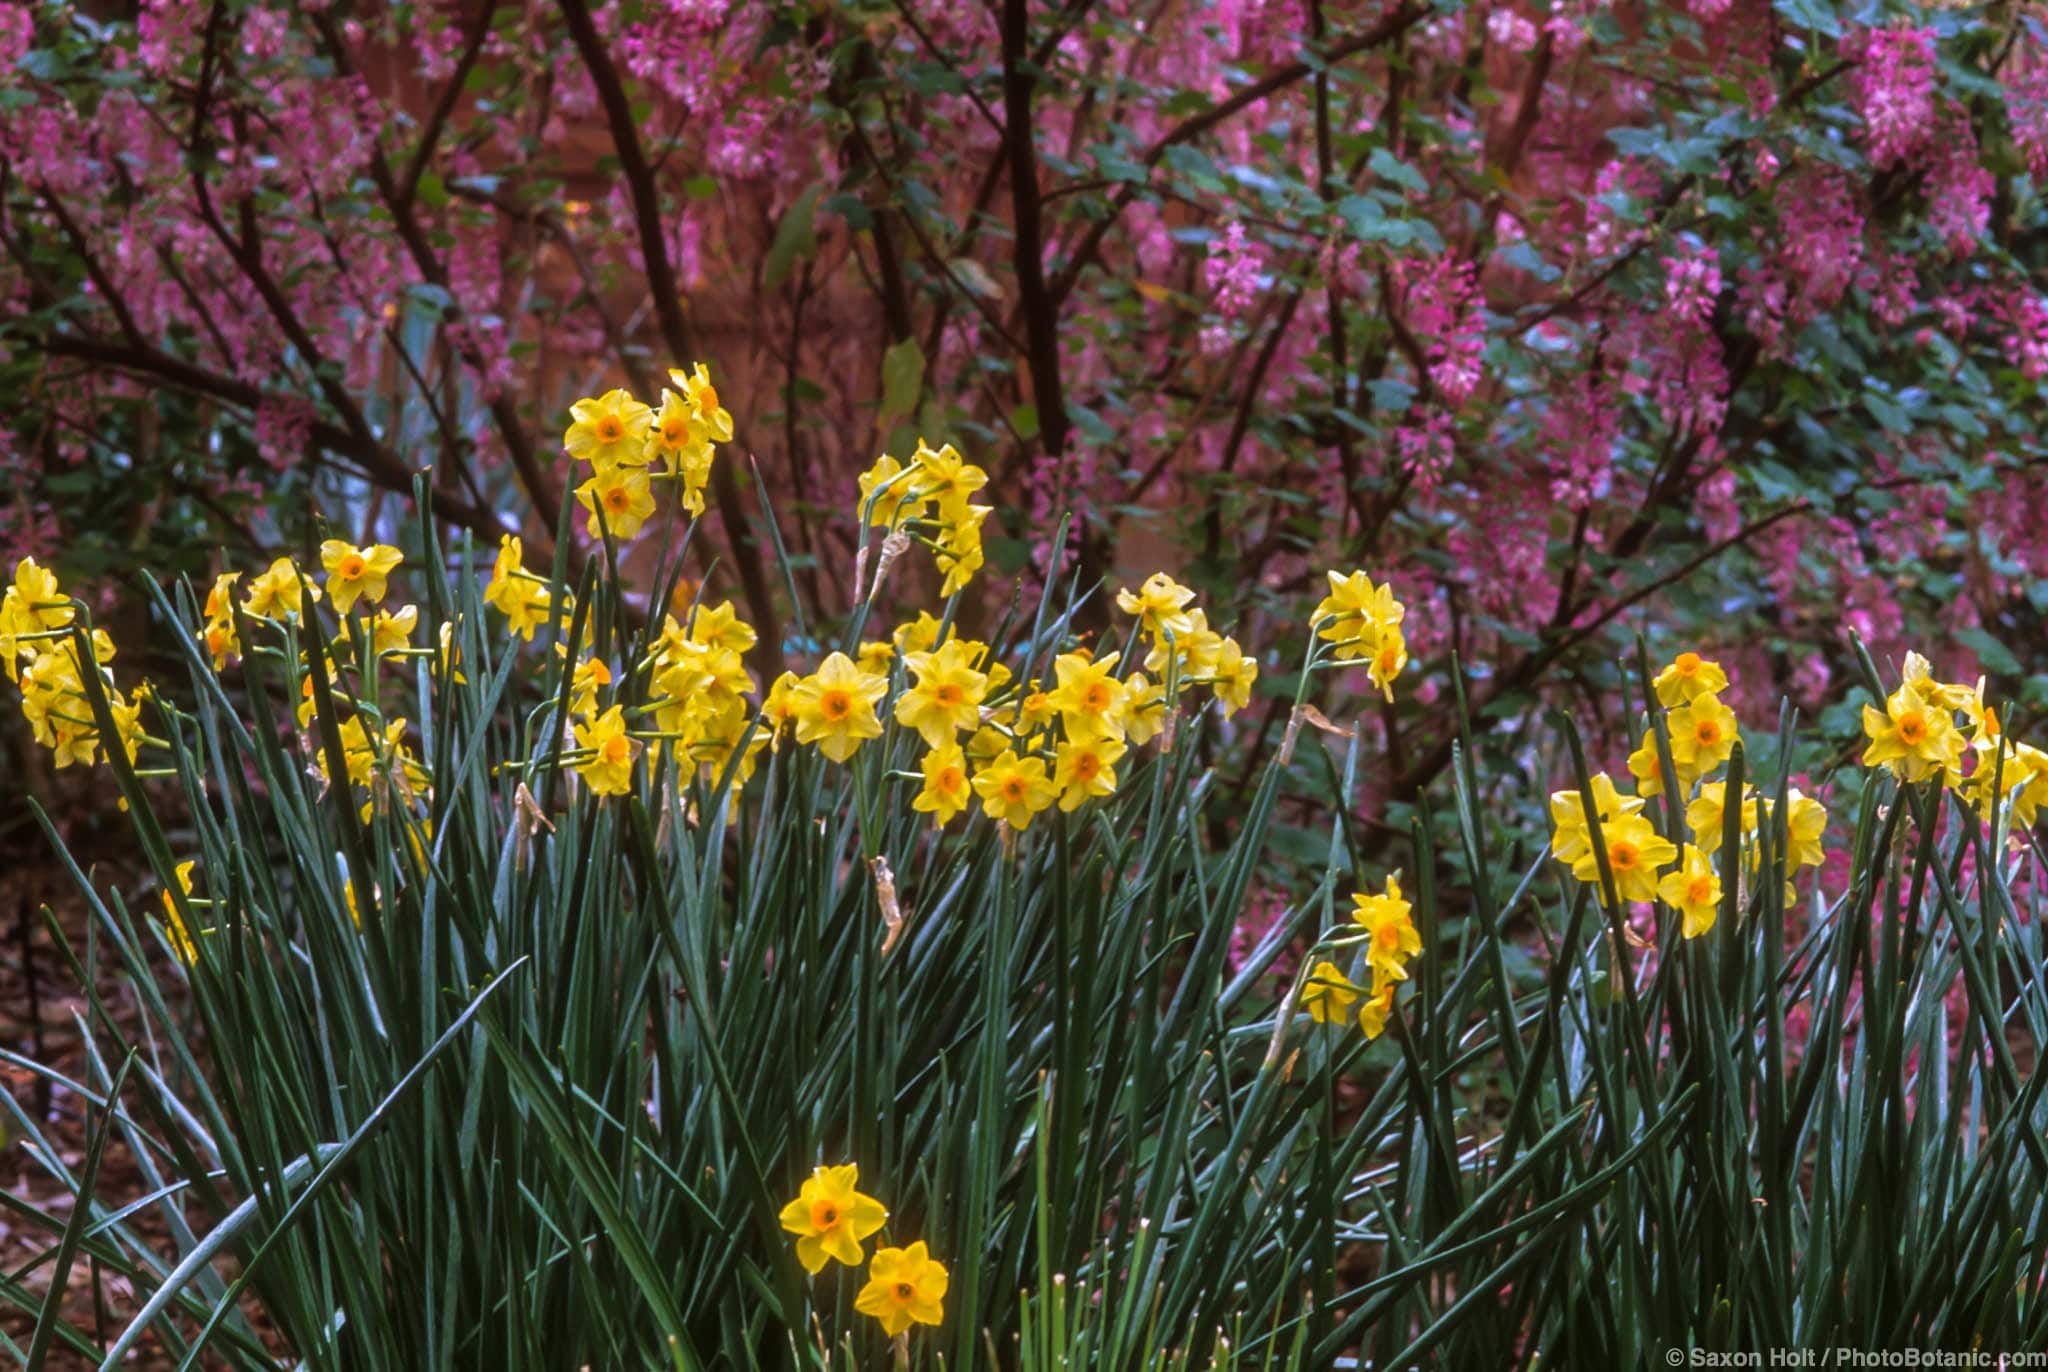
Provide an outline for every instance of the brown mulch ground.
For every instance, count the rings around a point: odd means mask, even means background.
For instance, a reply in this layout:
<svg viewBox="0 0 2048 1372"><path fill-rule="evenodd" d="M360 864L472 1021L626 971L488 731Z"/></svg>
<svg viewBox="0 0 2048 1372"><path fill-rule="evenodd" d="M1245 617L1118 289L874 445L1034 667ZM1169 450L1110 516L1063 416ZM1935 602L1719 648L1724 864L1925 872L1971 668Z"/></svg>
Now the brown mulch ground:
<svg viewBox="0 0 2048 1372"><path fill-rule="evenodd" d="M96 884L103 890L116 886L131 897L150 883L126 823L103 784L73 773L48 790L32 764L27 785L14 784L22 758L0 738L0 958L0 1046L76 1080L87 1080L88 1063L78 1023L88 1007L40 910L47 904L74 948L82 948L89 917L83 900L51 852L24 799L30 788L57 819L74 853L92 856ZM32 1118L67 1170L81 1170L97 1118L80 1096L13 1064L0 1063L0 1082ZM128 1282L82 1257L73 1265L59 1308L62 1321L100 1346L113 1342L143 1302ZM38 1303L49 1291L56 1234L11 1211L0 1211L0 1269L19 1281ZM0 1130L0 1185L10 1196L62 1221L72 1210L68 1191L29 1156L23 1140ZM94 1192L103 1206L114 1207L146 1194L148 1183L117 1135L105 1150ZM123 977L102 967L98 990L119 1026L138 1024L135 996ZM162 1212L153 1208L130 1217L127 1222L171 1262L177 1257ZM0 1331L25 1350L34 1334L38 1311L0 1302ZM152 1335L123 1364L142 1369L173 1368L178 1364ZM97 1361L59 1347L47 1365L52 1368L90 1368ZM188 1211L186 1221L203 1234L205 1217Z"/></svg>

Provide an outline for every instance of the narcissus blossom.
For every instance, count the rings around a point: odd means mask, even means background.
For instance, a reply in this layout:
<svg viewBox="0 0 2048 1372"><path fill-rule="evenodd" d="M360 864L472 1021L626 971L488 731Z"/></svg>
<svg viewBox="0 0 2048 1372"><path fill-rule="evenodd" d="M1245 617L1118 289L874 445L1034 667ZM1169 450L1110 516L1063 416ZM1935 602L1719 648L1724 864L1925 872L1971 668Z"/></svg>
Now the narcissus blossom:
<svg viewBox="0 0 2048 1372"><path fill-rule="evenodd" d="M1601 838L1618 898L1625 902L1648 901L1656 897L1659 870L1678 857L1678 848L1669 840L1657 833L1647 818L1637 813L1603 820ZM1598 854L1589 848L1573 865L1572 874L1582 882L1595 886L1602 882Z"/></svg>
<svg viewBox="0 0 2048 1372"><path fill-rule="evenodd" d="M1687 844L1684 849L1679 867L1662 878L1657 887L1658 895L1682 915L1682 936L1689 939L1697 937L1711 929L1716 921L1722 893L1720 880L1709 859L1697 846Z"/></svg>
<svg viewBox="0 0 2048 1372"><path fill-rule="evenodd" d="M574 724L574 736L578 749L589 750L591 756L576 765L575 769L596 796L622 795L630 792L632 765L640 745L627 736L622 707L614 705L590 722Z"/></svg>
<svg viewBox="0 0 2048 1372"><path fill-rule="evenodd" d="M930 1258L926 1244L920 1240L904 1248L879 1248L870 1267L870 1279L855 1299L855 1309L879 1319L886 1334L892 1337L906 1332L913 1324L938 1325L943 1321L943 1300L950 1282L945 1266Z"/></svg>
<svg viewBox="0 0 2048 1372"><path fill-rule="evenodd" d="M1423 951L1423 943L1411 917L1411 904L1403 896L1397 878L1391 875L1386 880L1384 891L1377 894L1357 893L1352 896L1354 906L1353 921L1366 932L1368 964L1372 970L1375 989L1407 978L1406 963Z"/></svg>
<svg viewBox="0 0 2048 1372"><path fill-rule="evenodd" d="M1348 1017L1352 1005L1359 999L1361 988L1351 981L1331 962L1325 960L1315 963L1301 991L1301 1006L1319 1023L1337 1023Z"/></svg>
<svg viewBox="0 0 2048 1372"><path fill-rule="evenodd" d="M862 1241L880 1229L887 1220L887 1210L875 1199L857 1191L858 1169L856 1163L837 1166L818 1166L802 1184L798 1196L783 1207L778 1217L784 1230L797 1235L796 1253L808 1273L817 1274L830 1260L856 1267L864 1260Z"/></svg>
<svg viewBox="0 0 2048 1372"><path fill-rule="evenodd" d="M622 389L614 389L599 397L578 400L570 407L572 421L563 437L563 446L572 458L590 463L600 470L621 465L644 465L647 436L653 424L653 410Z"/></svg>
<svg viewBox="0 0 2048 1372"><path fill-rule="evenodd" d="M599 468L595 474L576 487L574 496L587 512L585 531L594 539L603 537L607 531L616 542L635 538L655 509L650 476L644 467L613 466Z"/></svg>
<svg viewBox="0 0 2048 1372"><path fill-rule="evenodd" d="M790 689L789 706L799 744L815 744L823 755L841 763L849 759L865 740L881 736L882 729L875 708L888 689L887 679L864 672L842 652L834 652L824 659L817 671L798 680Z"/></svg>
<svg viewBox="0 0 2048 1372"><path fill-rule="evenodd" d="M922 785L911 806L915 811L932 814L935 826L944 827L971 802L972 797L963 750L956 742L949 741L928 751L921 763Z"/></svg>
<svg viewBox="0 0 2048 1372"><path fill-rule="evenodd" d="M1653 686L1660 702L1668 709L1688 703L1696 696L1705 693L1718 693L1727 689L1728 678L1719 663L1704 659L1696 652L1686 651L1679 654L1653 679Z"/></svg>
<svg viewBox="0 0 2048 1372"><path fill-rule="evenodd" d="M972 666L981 655L979 647L955 638L936 650L906 654L905 666L915 680L894 702L895 720L918 731L932 748L949 742L962 730L972 730L979 724L979 709L988 687L988 676Z"/></svg>
<svg viewBox="0 0 2048 1372"><path fill-rule="evenodd" d="M1900 686L1886 701L1882 711L1868 705L1863 707L1862 723L1868 742L1861 759L1865 766L1884 766L1905 781L1918 782L1937 775L1951 782L1958 779L1964 741L1949 709L1931 701L1910 681Z"/></svg>
<svg viewBox="0 0 2048 1372"><path fill-rule="evenodd" d="M1049 705L1059 712L1069 735L1107 735L1121 739L1125 732L1123 712L1127 686L1113 674L1120 656L1114 652L1097 660L1080 653L1065 653L1055 660L1056 689L1046 694Z"/></svg>
<svg viewBox="0 0 2048 1372"><path fill-rule="evenodd" d="M358 547L342 540L328 539L320 545L321 562L326 571L325 589L337 613L348 613L359 598L372 606L380 603L386 593L388 576L404 559L398 548L383 544Z"/></svg>
<svg viewBox="0 0 2048 1372"><path fill-rule="evenodd" d="M1059 789L1059 806L1064 811L1071 812L1087 800L1112 795L1118 784L1114 766L1127 749L1120 739L1104 734L1073 734L1057 748L1054 783Z"/></svg>
<svg viewBox="0 0 2048 1372"><path fill-rule="evenodd" d="M991 762L976 771L972 781L974 791L982 799L984 812L992 819L1009 825L1016 831L1027 829L1034 817L1053 803L1058 791L1043 759L1035 756L1020 758L1013 749L1005 749Z"/></svg>

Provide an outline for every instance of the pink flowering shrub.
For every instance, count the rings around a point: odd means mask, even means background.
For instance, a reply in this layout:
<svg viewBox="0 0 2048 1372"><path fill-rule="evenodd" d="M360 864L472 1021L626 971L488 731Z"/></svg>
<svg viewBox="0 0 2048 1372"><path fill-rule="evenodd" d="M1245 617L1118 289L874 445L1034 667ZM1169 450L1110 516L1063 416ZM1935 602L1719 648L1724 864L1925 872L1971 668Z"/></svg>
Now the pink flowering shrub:
<svg viewBox="0 0 2048 1372"><path fill-rule="evenodd" d="M1564 687L1611 700L1636 625L1667 625L1657 644L1742 655L1750 710L1842 677L1850 627L1883 659L1913 641L1960 664L2042 669L2048 530L2040 417L2048 360L2048 248L2038 232L2048 151L2048 33L2025 10L1988 20L1930 5L1864 28L1830 7L1743 0L1437 8L1411 0L1198 0L1162 21L1148 4L908 3L856 10L765 0L374 6L165 4L104 24L61 0L0 8L0 358L15 402L0 421L0 542L87 578L146 558L164 570L316 537L314 513L353 537L398 536L393 496L423 479L436 518L490 546L510 527L544 553L564 505L559 439L567 399L614 383L653 396L663 366L707 359L744 427L710 494L721 561L692 569L747 607L770 660L837 604L858 534L836 494L880 452L950 434L992 473L991 560L1114 584L1164 565L1245 617L1297 626L1319 567L1369 566L1408 603L1417 688L1384 709L1361 676L1331 708L1363 719L1392 762L1361 805L1397 808L1450 759L1453 661L1477 719L1509 739ZM816 556L785 587L764 532L768 507ZM1267 701L1225 731L1247 753L1275 746Z"/></svg>

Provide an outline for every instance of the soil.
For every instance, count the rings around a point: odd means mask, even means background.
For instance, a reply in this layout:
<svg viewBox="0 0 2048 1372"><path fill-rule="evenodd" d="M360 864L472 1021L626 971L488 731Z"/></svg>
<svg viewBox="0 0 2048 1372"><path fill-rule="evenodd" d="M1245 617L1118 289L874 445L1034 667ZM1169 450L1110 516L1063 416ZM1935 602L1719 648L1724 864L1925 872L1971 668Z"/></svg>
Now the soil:
<svg viewBox="0 0 2048 1372"><path fill-rule="evenodd" d="M0 1046L71 1080L85 1080L90 1070L79 1023L89 1008L50 925L52 918L72 948L84 948L89 917L86 903L52 852L25 799L30 792L56 819L73 852L91 856L96 887L119 890L131 898L152 885L102 768L98 776L48 773L45 758L25 757L0 735ZM71 1194L28 1153L32 1143L0 1125L0 1186L14 1202L0 1210L0 1266L38 1306L47 1298L59 1235L23 1213L24 1203L62 1223L72 1212ZM64 1168L75 1174L83 1167L99 1116L78 1093L11 1062L0 1062L0 1081L33 1121ZM101 1348L115 1340L145 1300L126 1279L81 1254L73 1264L57 1310L62 1322ZM117 1134L105 1148L93 1192L110 1210L146 1194L147 1185L133 1155ZM125 977L102 961L97 977L100 996L125 1040L140 1028L137 1000ZM40 1310L0 1301L0 1332L25 1351L33 1337ZM151 1207L126 1221L169 1263L177 1259L163 1212ZM140 1369L174 1368L179 1364L152 1333L122 1363ZM48 1368L92 1368L98 1361L54 1343ZM188 1212L187 1222L203 1233L204 1216Z"/></svg>

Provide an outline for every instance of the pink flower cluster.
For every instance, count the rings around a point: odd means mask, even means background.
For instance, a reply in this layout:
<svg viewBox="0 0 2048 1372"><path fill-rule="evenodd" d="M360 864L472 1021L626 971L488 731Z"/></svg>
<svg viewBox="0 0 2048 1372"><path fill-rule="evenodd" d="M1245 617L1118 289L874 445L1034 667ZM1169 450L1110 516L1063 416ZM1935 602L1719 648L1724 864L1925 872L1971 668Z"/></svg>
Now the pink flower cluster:
<svg viewBox="0 0 2048 1372"><path fill-rule="evenodd" d="M1430 383L1450 408L1456 409L1470 397L1483 375L1481 359L1486 343L1477 266L1469 260L1403 258L1396 265L1407 329L1425 345Z"/></svg>
<svg viewBox="0 0 2048 1372"><path fill-rule="evenodd" d="M625 29L618 43L625 65L633 75L661 90L685 109L698 110L716 96L717 66L722 49L715 37L727 18L729 0L669 0L644 8L642 18Z"/></svg>
<svg viewBox="0 0 2048 1372"><path fill-rule="evenodd" d="M1711 316L1723 284L1717 252L1712 248L1689 240L1681 244L1679 251L1665 259L1665 295L1671 314L1696 326L1704 325Z"/></svg>
<svg viewBox="0 0 2048 1372"><path fill-rule="evenodd" d="M1812 167L1774 181L1772 194L1779 230L1774 250L1741 269L1738 299L1745 327L1768 350L1777 354L1812 320L1838 304L1856 278L1864 252L1866 224L1846 178L1834 168Z"/></svg>
<svg viewBox="0 0 2048 1372"><path fill-rule="evenodd" d="M1203 265L1203 281L1211 294L1215 317L1205 324L1200 337L1201 350L1212 355L1228 351L1233 339L1232 325L1248 314L1258 298L1265 253L1248 239L1241 222L1232 221L1215 240Z"/></svg>
<svg viewBox="0 0 2048 1372"><path fill-rule="evenodd" d="M1571 378L1554 398L1544 421L1544 438L1551 455L1550 500L1573 509L1586 508L1605 498L1610 490L1615 447L1620 435L1622 414L1599 376L1589 371Z"/></svg>
<svg viewBox="0 0 2048 1372"><path fill-rule="evenodd" d="M2013 138L2037 183L2048 179L2048 55L2026 48L2015 54L2015 62L2005 81L2006 111Z"/></svg>
<svg viewBox="0 0 2048 1372"><path fill-rule="evenodd" d="M1853 31L1843 43L1844 56L1856 64L1850 78L1852 100L1863 123L1872 161L1881 167L1918 155L1936 134L1936 68L1935 34L1931 28L1896 27Z"/></svg>
<svg viewBox="0 0 2048 1372"><path fill-rule="evenodd" d="M2006 331L2001 341L2009 361L2030 381L2048 380L2048 299L2033 294L2020 294L2008 303Z"/></svg>

